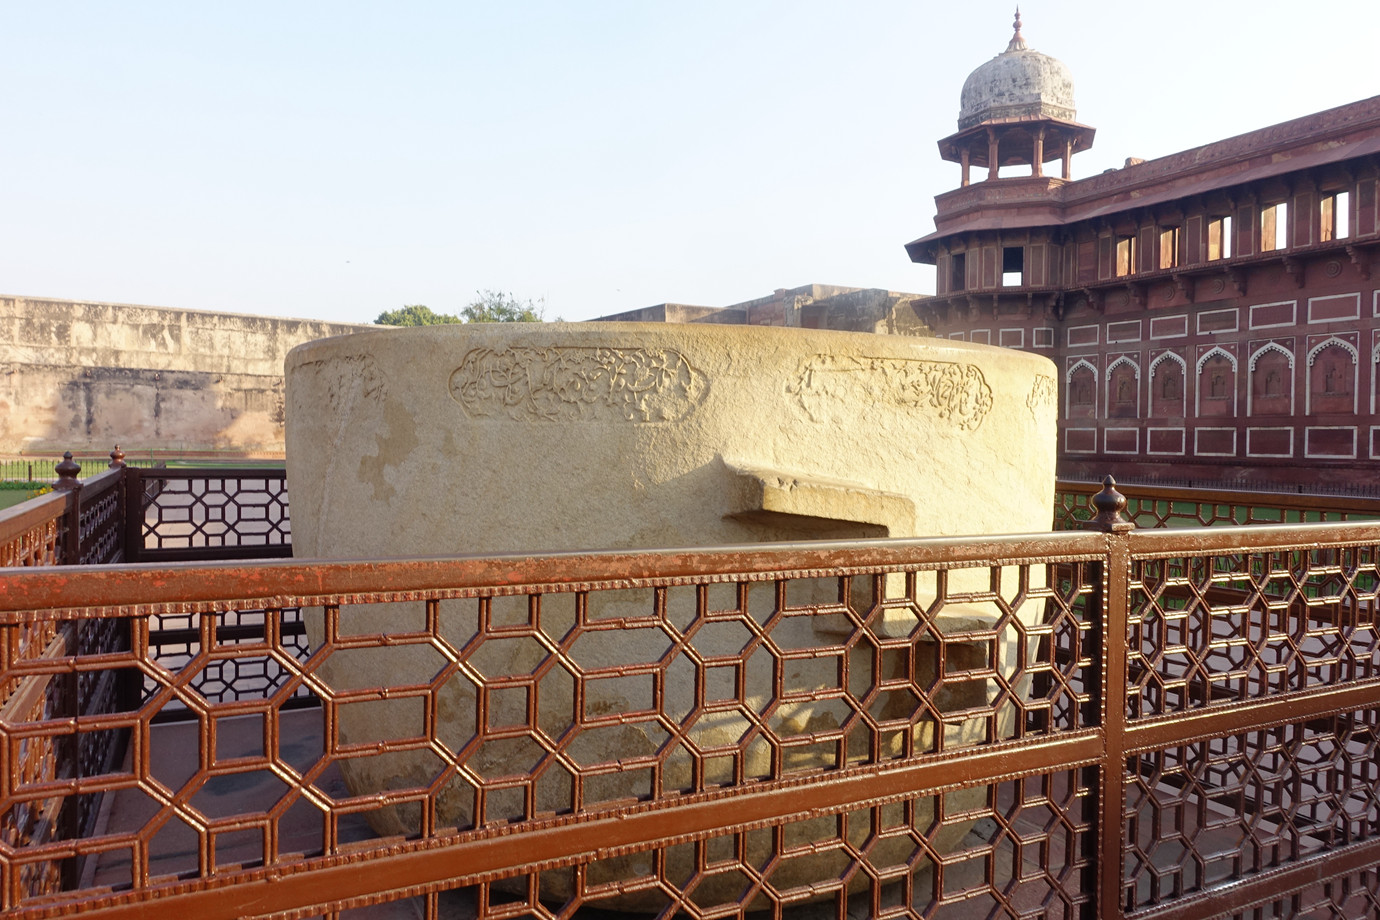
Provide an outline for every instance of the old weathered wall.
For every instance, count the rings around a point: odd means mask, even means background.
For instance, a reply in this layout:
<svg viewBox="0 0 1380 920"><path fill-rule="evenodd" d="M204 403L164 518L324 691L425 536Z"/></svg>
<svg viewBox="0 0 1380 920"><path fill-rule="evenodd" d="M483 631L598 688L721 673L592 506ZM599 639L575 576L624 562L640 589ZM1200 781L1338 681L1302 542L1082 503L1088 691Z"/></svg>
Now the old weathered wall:
<svg viewBox="0 0 1380 920"><path fill-rule="evenodd" d="M0 452L59 452L66 449L108 449L117 442L127 449L233 450L280 455L283 449L283 365L288 350L303 342L377 327L141 306L0 296Z"/></svg>

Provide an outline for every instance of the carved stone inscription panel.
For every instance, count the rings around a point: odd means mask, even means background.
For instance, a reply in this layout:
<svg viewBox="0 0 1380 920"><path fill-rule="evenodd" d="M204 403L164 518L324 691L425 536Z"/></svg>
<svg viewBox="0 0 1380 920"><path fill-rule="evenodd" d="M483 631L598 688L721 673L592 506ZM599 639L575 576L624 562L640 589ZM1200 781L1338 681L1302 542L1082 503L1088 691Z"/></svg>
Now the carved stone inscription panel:
<svg viewBox="0 0 1380 920"><path fill-rule="evenodd" d="M992 407L992 391L977 365L894 358L818 354L804 360L792 391L804 410L815 421L826 420L832 407L872 404L928 410L938 418L952 423L962 430L976 431Z"/></svg>
<svg viewBox="0 0 1380 920"><path fill-rule="evenodd" d="M470 417L541 421L584 421L622 419L633 422L674 422L688 418L702 401L709 385L705 374L690 365L683 355L671 349L554 346L546 347L517 346L498 349L480 348L469 351L449 379L450 393Z"/></svg>
<svg viewBox="0 0 1380 920"><path fill-rule="evenodd" d="M1026 405L1033 418L1038 418L1037 409L1057 409L1057 381L1053 377L1041 374L1035 376L1031 390L1026 399Z"/></svg>

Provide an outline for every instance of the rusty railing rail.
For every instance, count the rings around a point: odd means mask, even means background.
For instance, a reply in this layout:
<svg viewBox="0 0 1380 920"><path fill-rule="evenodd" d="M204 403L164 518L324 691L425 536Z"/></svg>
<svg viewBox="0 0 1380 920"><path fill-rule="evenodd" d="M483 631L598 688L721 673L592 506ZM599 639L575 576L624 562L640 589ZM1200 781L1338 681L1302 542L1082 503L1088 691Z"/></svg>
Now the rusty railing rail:
<svg viewBox="0 0 1380 920"><path fill-rule="evenodd" d="M57 565L60 549L60 531L73 502L70 494L51 492L13 506L0 514L0 567Z"/></svg>

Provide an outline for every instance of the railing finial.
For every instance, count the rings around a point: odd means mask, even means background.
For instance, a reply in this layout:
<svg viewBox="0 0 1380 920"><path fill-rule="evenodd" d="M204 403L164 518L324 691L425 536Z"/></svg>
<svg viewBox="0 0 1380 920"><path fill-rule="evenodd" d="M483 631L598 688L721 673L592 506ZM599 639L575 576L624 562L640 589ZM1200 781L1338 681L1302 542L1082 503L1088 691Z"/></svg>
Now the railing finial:
<svg viewBox="0 0 1380 920"><path fill-rule="evenodd" d="M1103 489L1094 495L1090 501L1095 514L1093 518L1083 523L1083 529L1094 530L1109 533L1120 533L1134 530L1136 526L1133 522L1128 521L1121 515L1127 505L1127 498L1115 489L1115 479L1109 474L1103 479Z"/></svg>
<svg viewBox="0 0 1380 920"><path fill-rule="evenodd" d="M117 443L110 455L111 460L109 466L111 468L121 468L125 467L125 454Z"/></svg>
<svg viewBox="0 0 1380 920"><path fill-rule="evenodd" d="M62 461L54 467L59 477L53 487L55 491L72 491L80 488L80 483L78 479L81 469L80 465L74 461L72 452L69 450L64 453Z"/></svg>

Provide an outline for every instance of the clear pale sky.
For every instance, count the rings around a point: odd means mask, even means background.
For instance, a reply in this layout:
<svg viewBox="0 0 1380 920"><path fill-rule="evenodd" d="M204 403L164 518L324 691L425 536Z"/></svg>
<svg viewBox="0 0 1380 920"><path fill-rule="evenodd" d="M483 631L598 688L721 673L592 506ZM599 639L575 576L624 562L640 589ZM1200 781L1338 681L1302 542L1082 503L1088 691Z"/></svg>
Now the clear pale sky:
<svg viewBox="0 0 1380 920"><path fill-rule="evenodd" d="M577 320L665 301L722 306L810 282L932 293L932 272L908 262L902 244L932 230L933 196L958 185L959 167L939 160L935 141L955 130L961 85L969 72L1004 49L1011 33L1011 0L801 0L398 2L43 2L2 0L0 75L6 132L0 147L0 292L357 322L408 303L456 313L482 288L545 301L548 314ZM1380 93L1374 58L1375 6L1359 2L1163 0L1153 6L1097 0L1026 0L1021 13L1029 47L1065 61L1074 75L1079 120L1098 129L1093 149L1073 158L1075 179L1121 165L1128 156L1152 158Z"/></svg>

